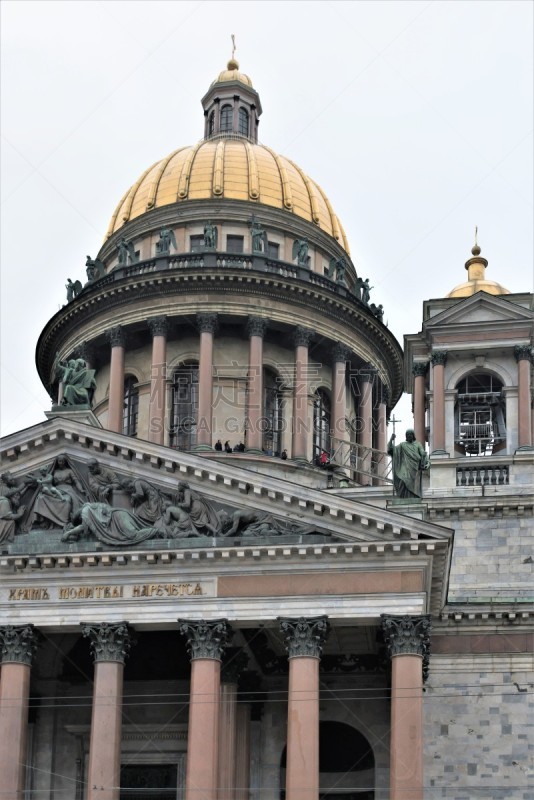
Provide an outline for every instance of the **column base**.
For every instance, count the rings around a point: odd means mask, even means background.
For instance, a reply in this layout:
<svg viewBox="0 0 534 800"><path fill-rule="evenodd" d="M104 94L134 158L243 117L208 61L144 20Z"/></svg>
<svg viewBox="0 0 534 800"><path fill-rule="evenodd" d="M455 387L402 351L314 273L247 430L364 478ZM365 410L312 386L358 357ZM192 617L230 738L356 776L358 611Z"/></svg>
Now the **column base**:
<svg viewBox="0 0 534 800"><path fill-rule="evenodd" d="M214 448L210 445L204 444L197 444L199 445L195 445L192 449L191 452L214 452Z"/></svg>
<svg viewBox="0 0 534 800"><path fill-rule="evenodd" d="M245 449L245 453L252 455L267 455L259 448L248 448L248 447Z"/></svg>
<svg viewBox="0 0 534 800"><path fill-rule="evenodd" d="M443 456L450 457L450 453L448 451L441 449L436 449L429 454L432 456Z"/></svg>
<svg viewBox="0 0 534 800"><path fill-rule="evenodd" d="M534 446L532 445L523 445L518 447L515 451L515 453L522 452L530 452L534 451Z"/></svg>

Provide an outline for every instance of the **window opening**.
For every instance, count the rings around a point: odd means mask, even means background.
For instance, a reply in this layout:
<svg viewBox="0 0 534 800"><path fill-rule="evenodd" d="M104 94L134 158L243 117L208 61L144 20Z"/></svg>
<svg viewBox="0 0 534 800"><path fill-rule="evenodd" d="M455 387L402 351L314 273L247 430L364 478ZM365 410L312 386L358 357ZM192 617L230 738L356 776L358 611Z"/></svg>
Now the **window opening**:
<svg viewBox="0 0 534 800"><path fill-rule="evenodd" d="M170 442L172 447L181 450L190 450L196 445L197 437L198 395L199 384L198 363L182 365L173 374Z"/></svg>
<svg viewBox="0 0 534 800"><path fill-rule="evenodd" d="M455 439L456 443L466 456L484 456L493 454L504 447L506 439L505 416L505 402L502 382L490 374L482 373L474 373L469 375L457 385L457 396L455 412Z"/></svg>
<svg viewBox="0 0 534 800"><path fill-rule="evenodd" d="M279 244L274 242L268 241L267 246L267 257L274 259L279 259Z"/></svg>
<svg viewBox="0 0 534 800"><path fill-rule="evenodd" d="M239 254L243 253L244 249L244 236L228 235L227 238L227 252L230 253Z"/></svg>
<svg viewBox="0 0 534 800"><path fill-rule="evenodd" d="M214 119L215 121L214 111L212 111L209 116L208 121L208 135L212 135L214 132Z"/></svg>
<svg viewBox="0 0 534 800"><path fill-rule="evenodd" d="M330 436L331 420L330 399L324 389L318 389L315 394L313 409L313 455L315 463L322 466L330 459L331 440ZM325 453L328 458L325 460Z"/></svg>
<svg viewBox="0 0 534 800"><path fill-rule="evenodd" d="M151 764L141 765L126 765L121 767L120 786L120 800L156 800L176 800L177 786L177 766L172 764L156 765Z"/></svg>
<svg viewBox="0 0 534 800"><path fill-rule="evenodd" d="M190 252L196 252L200 251L204 249L204 239L203 235L190 235Z"/></svg>
<svg viewBox="0 0 534 800"><path fill-rule="evenodd" d="M283 397L280 387L280 382L278 377L272 370L265 370L264 375L264 428L262 448L268 455L280 456L282 452L283 406Z"/></svg>
<svg viewBox="0 0 534 800"><path fill-rule="evenodd" d="M238 117L238 131L241 135L248 136L249 130L249 115L246 109L240 107Z"/></svg>
<svg viewBox="0 0 534 800"><path fill-rule="evenodd" d="M137 386L137 381L135 377L131 376L127 376L124 382L123 424L122 427L122 433L132 437L137 435L139 403L139 392Z"/></svg>
<svg viewBox="0 0 534 800"><path fill-rule="evenodd" d="M221 108L220 127L221 132L228 132L232 130L233 114L233 109L231 105L225 105Z"/></svg>

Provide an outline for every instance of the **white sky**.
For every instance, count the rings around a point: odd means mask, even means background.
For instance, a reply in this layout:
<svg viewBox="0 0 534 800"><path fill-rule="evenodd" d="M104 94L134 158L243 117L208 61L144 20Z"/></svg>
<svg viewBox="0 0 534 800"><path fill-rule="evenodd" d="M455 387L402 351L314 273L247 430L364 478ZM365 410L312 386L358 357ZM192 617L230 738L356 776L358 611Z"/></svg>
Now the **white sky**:
<svg viewBox="0 0 534 800"><path fill-rule="evenodd" d="M345 228L357 270L374 285L371 302L383 303L390 328L398 338L421 329L422 300L442 296L463 280L476 225L483 254L489 261L487 275L513 291L533 291L533 4L527 0L452 2L323 2L227 2L172 2L1 0L2 48L1 433L7 434L42 421L51 403L38 378L34 363L34 345L46 321L65 301L66 278L85 280L85 256L99 251L114 205L145 168L178 147L196 142L204 134L200 99L231 55L230 33L236 34L239 67L251 76L263 102L259 140L296 162L324 188ZM407 399L395 410L405 426L410 422Z"/></svg>

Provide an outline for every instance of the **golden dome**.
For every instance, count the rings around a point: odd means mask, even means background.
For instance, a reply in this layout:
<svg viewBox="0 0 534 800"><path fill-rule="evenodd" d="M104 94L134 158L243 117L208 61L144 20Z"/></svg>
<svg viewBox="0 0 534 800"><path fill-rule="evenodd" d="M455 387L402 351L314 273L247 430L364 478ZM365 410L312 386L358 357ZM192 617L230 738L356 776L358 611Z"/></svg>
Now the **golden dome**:
<svg viewBox="0 0 534 800"><path fill-rule="evenodd" d="M510 291L497 282L485 279L485 271L489 261L480 256L481 250L476 242L471 251L473 257L466 262L465 267L468 272L468 279L465 283L460 284L447 294L447 298L465 297L469 297L480 291L493 295L497 295L510 294Z"/></svg>
<svg viewBox="0 0 534 800"><path fill-rule="evenodd" d="M223 134L200 142L195 145L178 149L146 170L122 198L111 219L107 234L108 238L126 223L152 210L183 201L194 200L225 199L246 201L285 210L315 224L323 231L334 238L349 253L348 243L344 231L325 194L294 162L277 154L266 146L252 143L249 139L234 134L228 135Z"/></svg>
<svg viewBox="0 0 534 800"><path fill-rule="evenodd" d="M238 81L252 88L252 82L249 76L239 71L239 63L234 59L230 59L227 65L227 69L221 72L218 77L212 82L212 86L218 83L230 81Z"/></svg>

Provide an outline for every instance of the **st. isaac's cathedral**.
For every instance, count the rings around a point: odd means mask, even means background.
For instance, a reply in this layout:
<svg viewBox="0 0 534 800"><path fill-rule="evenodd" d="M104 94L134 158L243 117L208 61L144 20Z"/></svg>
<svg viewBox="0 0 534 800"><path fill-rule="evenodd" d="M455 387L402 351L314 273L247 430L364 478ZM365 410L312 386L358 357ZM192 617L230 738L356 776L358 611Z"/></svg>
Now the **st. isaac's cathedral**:
<svg viewBox="0 0 534 800"><path fill-rule="evenodd" d="M45 422L3 439L0 493L0 795L3 800L146 800L438 800L525 800L532 797L533 642L532 601L534 470L532 387L534 312L532 293L511 293L485 275L488 263L476 242L465 265L468 278L445 297L422 301L420 331L405 335L403 350L384 322L384 310L353 262L342 224L325 192L296 163L257 141L262 102L251 80L232 59L203 96L203 139L161 158L138 177L115 207L100 252L86 259L85 274L69 279L67 302L46 324L37 344L37 369L52 398ZM386 437L388 419L403 390L412 396L415 430Z"/></svg>

